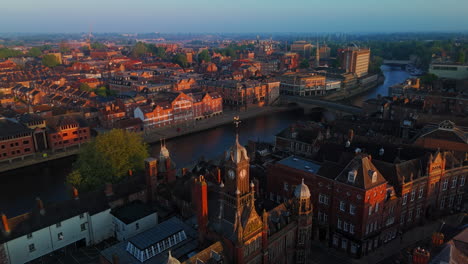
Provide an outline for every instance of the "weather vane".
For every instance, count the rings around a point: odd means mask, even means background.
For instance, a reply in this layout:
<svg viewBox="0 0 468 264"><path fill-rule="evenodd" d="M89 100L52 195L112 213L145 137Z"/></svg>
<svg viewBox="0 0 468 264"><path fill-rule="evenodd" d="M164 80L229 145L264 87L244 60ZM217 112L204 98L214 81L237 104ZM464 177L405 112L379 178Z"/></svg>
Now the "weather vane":
<svg viewBox="0 0 468 264"><path fill-rule="evenodd" d="M241 123L239 116L235 116L234 119L234 123L236 126L236 128L238 128L240 123Z"/></svg>

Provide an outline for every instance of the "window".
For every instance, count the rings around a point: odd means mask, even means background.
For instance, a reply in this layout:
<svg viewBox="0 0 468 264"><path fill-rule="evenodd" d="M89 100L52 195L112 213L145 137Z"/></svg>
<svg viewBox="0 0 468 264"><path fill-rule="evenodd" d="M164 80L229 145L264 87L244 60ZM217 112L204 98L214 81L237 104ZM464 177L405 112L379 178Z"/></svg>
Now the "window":
<svg viewBox="0 0 468 264"><path fill-rule="evenodd" d="M61 227L61 222L57 222L59 223L56 223L56 227L58 228Z"/></svg>
<svg viewBox="0 0 468 264"><path fill-rule="evenodd" d="M323 215L323 222L327 223L328 221L328 216L325 212Z"/></svg>
<svg viewBox="0 0 468 264"><path fill-rule="evenodd" d="M448 183L448 179L444 179L442 190L444 191L447 190Z"/></svg>
<svg viewBox="0 0 468 264"><path fill-rule="evenodd" d="M411 201L414 201L415 197L415 190L413 189L411 193Z"/></svg>
<svg viewBox="0 0 468 264"><path fill-rule="evenodd" d="M407 221L410 222L412 221L413 211L414 210L410 210L408 214L408 218Z"/></svg>
<svg viewBox="0 0 468 264"><path fill-rule="evenodd" d="M84 223L80 225L81 229L81 231L85 231L86 229L86 224Z"/></svg>
<svg viewBox="0 0 468 264"><path fill-rule="evenodd" d="M287 191L289 190L288 185L288 183L286 182L284 182L284 190Z"/></svg>
<svg viewBox="0 0 468 264"><path fill-rule="evenodd" d="M459 206L461 204L462 200L463 194L458 194L457 203Z"/></svg>
<svg viewBox="0 0 468 264"><path fill-rule="evenodd" d="M355 231L354 230L355 226L352 224L350 224L349 227L349 232L352 234L354 234Z"/></svg>
<svg viewBox="0 0 468 264"><path fill-rule="evenodd" d="M335 234L335 236L333 236L333 245L338 246L338 238Z"/></svg>
<svg viewBox="0 0 468 264"><path fill-rule="evenodd" d="M29 142L30 141L27 140L23 141L23 144L29 144Z"/></svg>
<svg viewBox="0 0 468 264"><path fill-rule="evenodd" d="M28 233L30 234L27 234L27 239L31 239L32 237L32 233Z"/></svg>
<svg viewBox="0 0 468 264"><path fill-rule="evenodd" d="M379 203L376 203L375 207L375 211L377 214L379 207Z"/></svg>
<svg viewBox="0 0 468 264"><path fill-rule="evenodd" d="M453 195L449 197L449 207L452 207L454 202L455 197Z"/></svg>
<svg viewBox="0 0 468 264"><path fill-rule="evenodd" d="M58 239L59 241L64 239L63 232L61 232L57 234Z"/></svg>
<svg viewBox="0 0 468 264"><path fill-rule="evenodd" d="M35 247L35 245L33 244L29 244L29 252L32 252L36 250Z"/></svg>
<svg viewBox="0 0 468 264"><path fill-rule="evenodd" d="M342 223L341 219L338 219L337 227L338 229L342 229Z"/></svg>
<svg viewBox="0 0 468 264"><path fill-rule="evenodd" d="M354 183L357 172L356 170L352 170L348 172L348 182Z"/></svg>
<svg viewBox="0 0 468 264"><path fill-rule="evenodd" d="M446 197L443 197L440 202L440 209L443 209L445 205L445 201Z"/></svg>
<svg viewBox="0 0 468 264"><path fill-rule="evenodd" d="M422 186L419 188L418 199L423 197L424 187Z"/></svg>
<svg viewBox="0 0 468 264"><path fill-rule="evenodd" d="M421 213L421 207L417 207L416 212L416 218L419 218Z"/></svg>
<svg viewBox="0 0 468 264"><path fill-rule="evenodd" d="M357 247L355 243L352 243L351 246L351 252L352 254L356 254L357 250Z"/></svg>
<svg viewBox="0 0 468 264"><path fill-rule="evenodd" d="M343 226L343 230L347 232L348 232L349 228L349 223L348 222L344 222Z"/></svg>
<svg viewBox="0 0 468 264"><path fill-rule="evenodd" d="M84 214L83 213L79 215L80 220L81 219L84 218Z"/></svg>
<svg viewBox="0 0 468 264"><path fill-rule="evenodd" d="M355 215L355 212L356 206L352 204L350 204L349 211L351 215Z"/></svg>
<svg viewBox="0 0 468 264"><path fill-rule="evenodd" d="M343 237L342 242L342 249L347 249L347 239L344 239Z"/></svg>
<svg viewBox="0 0 468 264"><path fill-rule="evenodd" d="M405 194L403 197L402 205L406 205L407 201L408 194Z"/></svg>
<svg viewBox="0 0 468 264"><path fill-rule="evenodd" d="M455 188L457 183L457 177L453 177L452 181L452 185L451 188Z"/></svg>
<svg viewBox="0 0 468 264"><path fill-rule="evenodd" d="M63 137L65 137L69 135L67 133L63 133Z"/></svg>
<svg viewBox="0 0 468 264"><path fill-rule="evenodd" d="M325 204L328 205L328 196L320 194L319 195L319 203Z"/></svg>
<svg viewBox="0 0 468 264"><path fill-rule="evenodd" d="M401 214L400 223L402 225L404 225L405 221L405 214L403 213Z"/></svg>
<svg viewBox="0 0 468 264"><path fill-rule="evenodd" d="M460 185L459 183L460 188L462 185L463 187L465 183L465 179L466 177L464 174L460 179Z"/></svg>
<svg viewBox="0 0 468 264"><path fill-rule="evenodd" d="M340 209L341 211L345 211L345 203L342 201L340 201Z"/></svg>
<svg viewBox="0 0 468 264"><path fill-rule="evenodd" d="M372 213L373 207L371 204L369 207L369 213L367 214L371 215Z"/></svg>
<svg viewBox="0 0 468 264"><path fill-rule="evenodd" d="M28 152L32 149L29 148L26 148L25 147L24 152Z"/></svg>
<svg viewBox="0 0 468 264"><path fill-rule="evenodd" d="M137 224L136 222L135 227L136 228L134 229L139 230L140 227L138 222Z"/></svg>

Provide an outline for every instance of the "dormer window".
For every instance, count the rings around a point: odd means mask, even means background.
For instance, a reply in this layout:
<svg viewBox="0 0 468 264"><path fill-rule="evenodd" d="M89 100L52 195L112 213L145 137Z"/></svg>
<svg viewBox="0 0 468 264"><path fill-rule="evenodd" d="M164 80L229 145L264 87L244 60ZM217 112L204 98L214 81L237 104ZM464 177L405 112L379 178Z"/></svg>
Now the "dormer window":
<svg viewBox="0 0 468 264"><path fill-rule="evenodd" d="M348 172L348 182L353 183L354 183L357 173L357 171L356 170L352 170Z"/></svg>
<svg viewBox="0 0 468 264"><path fill-rule="evenodd" d="M370 178L371 176L372 182L373 183L375 183L377 180L377 172L373 170L369 170L368 172Z"/></svg>

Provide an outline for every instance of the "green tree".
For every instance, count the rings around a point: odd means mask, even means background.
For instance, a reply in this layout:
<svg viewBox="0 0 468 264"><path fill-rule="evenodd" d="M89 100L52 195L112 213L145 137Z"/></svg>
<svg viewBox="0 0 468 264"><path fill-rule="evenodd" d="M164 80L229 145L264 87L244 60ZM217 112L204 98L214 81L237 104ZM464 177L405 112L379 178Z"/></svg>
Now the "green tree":
<svg viewBox="0 0 468 264"><path fill-rule="evenodd" d="M198 55L198 62L200 62L200 63L204 61L205 62L209 62L211 61L211 57L208 51L209 50L205 50L201 51Z"/></svg>
<svg viewBox="0 0 468 264"><path fill-rule="evenodd" d="M372 56L371 60L369 64L369 72L374 74L381 73L381 69L380 68L383 63L383 58L382 58L378 56Z"/></svg>
<svg viewBox="0 0 468 264"><path fill-rule="evenodd" d="M107 46L102 43L98 42L93 42L95 43L91 43L91 48L94 50L103 50L107 48Z"/></svg>
<svg viewBox="0 0 468 264"><path fill-rule="evenodd" d="M52 46L50 45L44 45L39 48L41 51L51 50L52 48Z"/></svg>
<svg viewBox="0 0 468 264"><path fill-rule="evenodd" d="M460 50L458 53L457 60L458 63L463 64L465 63L465 52L464 50Z"/></svg>
<svg viewBox="0 0 468 264"><path fill-rule="evenodd" d="M67 183L68 183L73 186L78 187L76 186L81 186L83 182L83 178L78 170L74 170L69 174L68 174L66 179Z"/></svg>
<svg viewBox="0 0 468 264"><path fill-rule="evenodd" d="M124 179L130 170L135 171L142 171L144 168L144 161L148 156L148 150L146 145L138 134L118 129L114 129L109 132L99 135L81 149L77 161L73 164L75 172L67 178L68 183L73 185L78 188L89 190L95 189L107 183L117 183Z"/></svg>
<svg viewBox="0 0 468 264"><path fill-rule="evenodd" d="M421 82L424 84L432 84L438 79L437 75L429 73L421 77Z"/></svg>
<svg viewBox="0 0 468 264"><path fill-rule="evenodd" d="M54 67L58 65L59 65L59 61L55 55L49 54L48 55L44 55L42 59L42 64L47 67Z"/></svg>
<svg viewBox="0 0 468 264"><path fill-rule="evenodd" d="M186 68L188 65L187 57L183 54L178 53L178 54L175 55L172 61L177 64L183 68Z"/></svg>
<svg viewBox="0 0 468 264"><path fill-rule="evenodd" d="M80 86L80 90L84 91L88 91L89 92L94 90L86 83L81 83Z"/></svg>
<svg viewBox="0 0 468 264"><path fill-rule="evenodd" d="M309 68L310 66L309 61L307 59L303 59L305 60L302 60L299 66L299 68L304 69Z"/></svg>
<svg viewBox="0 0 468 264"><path fill-rule="evenodd" d="M135 58L141 57L142 56L148 52L148 48L145 43L141 42L138 42L133 48L131 52L131 56Z"/></svg>
<svg viewBox="0 0 468 264"><path fill-rule="evenodd" d="M42 53L40 49L36 47L34 47L30 49L27 54L29 55L27 56L36 57L40 57L38 56L42 55Z"/></svg>
<svg viewBox="0 0 468 264"><path fill-rule="evenodd" d="M104 97L108 96L108 92L106 87L104 86L102 86L100 87L96 89L95 88L95 93L100 96Z"/></svg>
<svg viewBox="0 0 468 264"><path fill-rule="evenodd" d="M0 58L18 57L19 56L20 56L24 54L20 51L19 51L12 49L4 48L0 48Z"/></svg>

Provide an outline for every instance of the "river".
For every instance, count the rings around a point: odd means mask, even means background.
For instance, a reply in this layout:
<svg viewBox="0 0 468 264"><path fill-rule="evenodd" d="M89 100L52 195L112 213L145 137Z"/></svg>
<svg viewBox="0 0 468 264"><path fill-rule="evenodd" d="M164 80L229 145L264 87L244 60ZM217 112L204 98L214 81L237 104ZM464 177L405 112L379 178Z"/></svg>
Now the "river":
<svg viewBox="0 0 468 264"><path fill-rule="evenodd" d="M65 184L65 177L71 170L71 166L76 157L69 157L62 159L48 162L7 172L0 174L1 181L0 190L0 212L4 212L9 217L24 213L36 206L35 198L40 197L46 203L67 199L72 196ZM234 143L234 132L233 125L225 125L220 127L197 133L168 140L166 144L174 160L179 168L190 165L197 159L203 156L207 159L217 157ZM273 141L276 134L293 123L300 120L317 120L321 118L320 113L316 113L311 116L306 116L300 111L289 111L266 116L262 116L242 121L240 128L240 140L243 145L249 140ZM381 67L386 78L383 84L351 100L353 104L361 106L363 101L370 98L375 98L378 94L387 95L389 86L403 81L409 76L405 71L395 70L385 66ZM159 155L160 144L150 145L150 155L155 156Z"/></svg>

